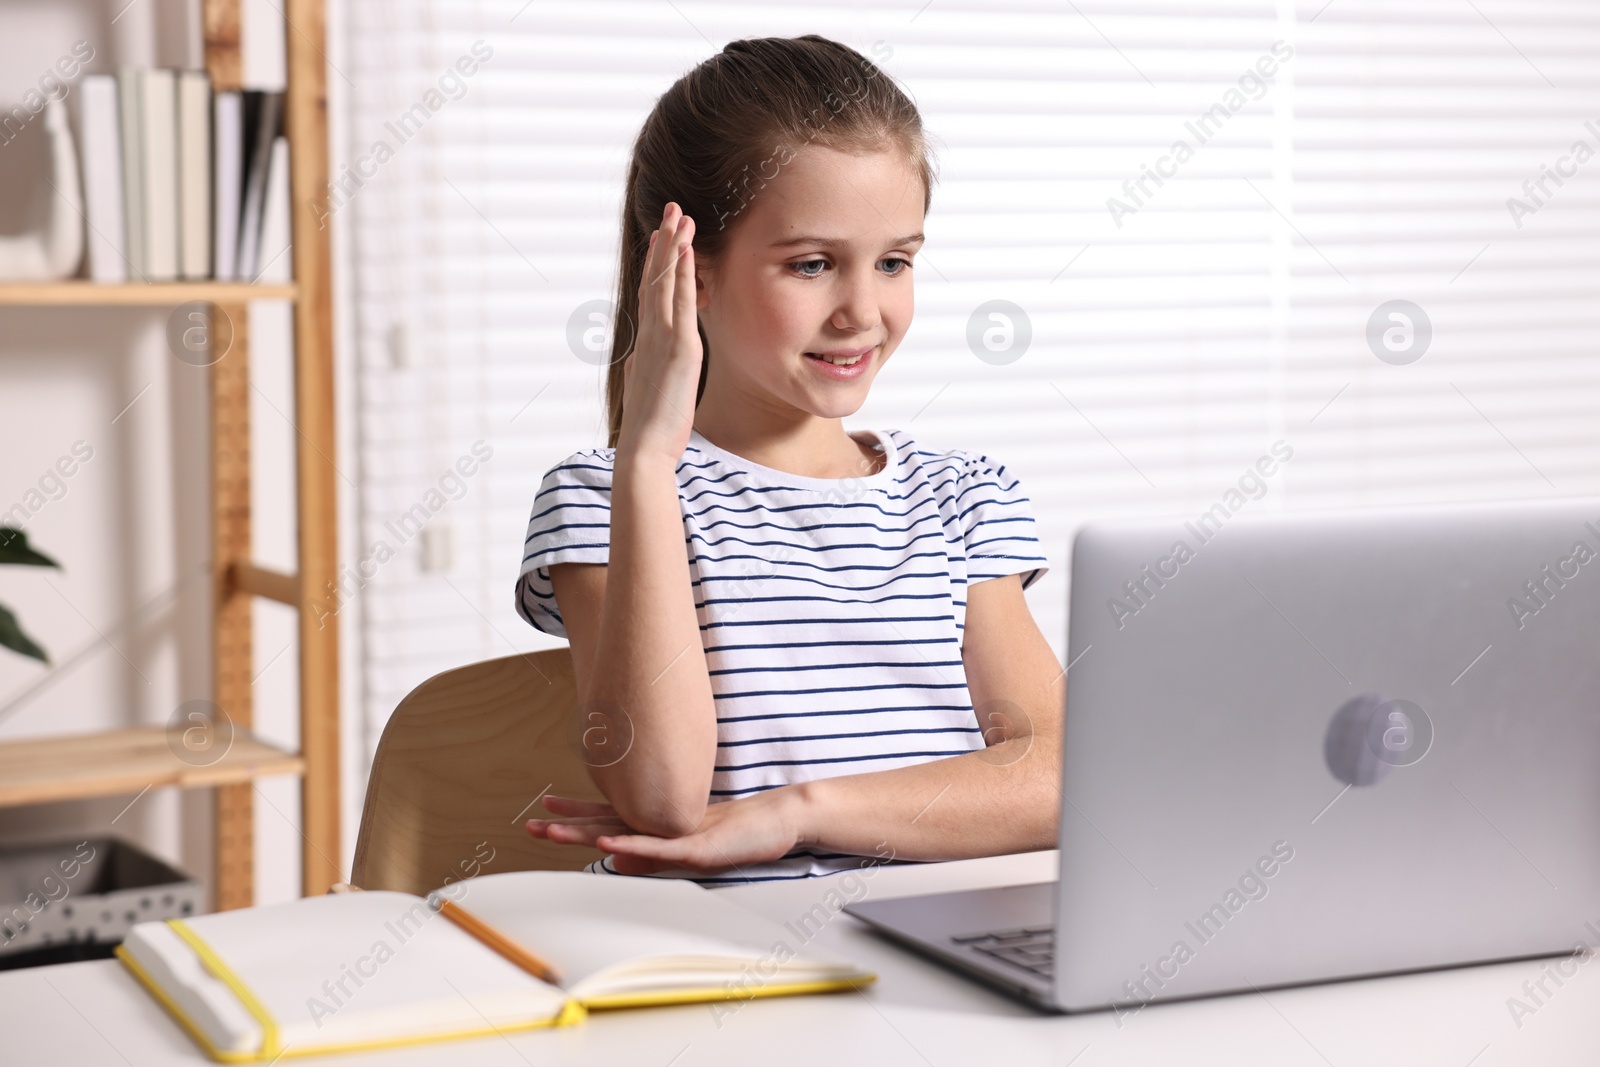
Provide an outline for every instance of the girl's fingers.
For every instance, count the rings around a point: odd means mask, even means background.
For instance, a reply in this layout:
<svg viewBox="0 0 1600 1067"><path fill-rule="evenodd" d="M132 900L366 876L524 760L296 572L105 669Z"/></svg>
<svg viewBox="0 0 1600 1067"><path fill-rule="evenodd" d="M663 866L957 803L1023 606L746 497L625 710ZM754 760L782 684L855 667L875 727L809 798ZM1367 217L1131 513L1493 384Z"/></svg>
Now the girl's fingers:
<svg viewBox="0 0 1600 1067"><path fill-rule="evenodd" d="M630 856L626 854L613 854L611 860L612 865L620 874L638 876L651 875L663 870L672 869L673 864Z"/></svg>
<svg viewBox="0 0 1600 1067"><path fill-rule="evenodd" d="M657 230L652 231L646 254L638 292L640 315L639 330L641 334L647 329L646 323L653 320L654 307L650 302L650 295L653 290L653 281L659 274L665 248L671 243L668 239L671 207L670 203Z"/></svg>
<svg viewBox="0 0 1600 1067"><path fill-rule="evenodd" d="M659 273L661 264L665 262L664 255L669 245L672 228L670 220L665 214L656 229L652 231L646 253L643 276L641 280L641 293L648 291L648 287Z"/></svg>
<svg viewBox="0 0 1600 1067"><path fill-rule="evenodd" d="M654 308L651 302L651 291L650 280L655 275L656 250L660 244L659 235L661 230L652 232L652 243L647 251L637 291L638 321L636 327L636 347L638 338L643 337L654 322Z"/></svg>
<svg viewBox="0 0 1600 1067"><path fill-rule="evenodd" d="M530 819L526 821L530 824L539 824L545 826L557 825L576 826L589 826L619 828L625 832L633 832L622 820L614 816L564 816L553 819Z"/></svg>
<svg viewBox="0 0 1600 1067"><path fill-rule="evenodd" d="M633 833L634 828L614 816L594 816L590 817L574 816L564 816L559 819L528 819L528 829L549 829L554 825L574 825L574 827L599 827L603 830L616 830L620 833Z"/></svg>
<svg viewBox="0 0 1600 1067"><path fill-rule="evenodd" d="M697 318L696 307L696 290L693 260L693 248L694 224L691 218L685 217L683 221L683 248L676 262L676 273L672 319L674 333L678 348L687 348L696 329Z"/></svg>
<svg viewBox="0 0 1600 1067"><path fill-rule="evenodd" d="M632 832L630 828L616 820L606 820L590 823L574 820L570 821L528 820L525 828L531 836L566 844L593 844L597 838L611 834Z"/></svg>
<svg viewBox="0 0 1600 1067"><path fill-rule="evenodd" d="M661 858L665 853L681 851L683 846L668 843L679 839L664 839L643 835L634 835L625 833L599 835L605 839L605 846L608 851L625 852L636 855L647 855Z"/></svg>
<svg viewBox="0 0 1600 1067"><path fill-rule="evenodd" d="M671 327L676 274L676 259L680 246L679 233L683 227L681 215L676 221L677 225L671 229L663 228L663 235L657 242L657 261L647 278L656 322L666 327Z"/></svg>
<svg viewBox="0 0 1600 1067"><path fill-rule="evenodd" d="M707 859L699 843L689 838L664 839L624 832L620 834L598 834L594 843L600 849L618 856L627 856L641 860L653 861L663 867L677 867L701 869L717 865L718 861Z"/></svg>
<svg viewBox="0 0 1600 1067"><path fill-rule="evenodd" d="M544 836L557 843L572 844L595 845L598 839L617 833L627 833L627 828L614 825L579 825L564 822L552 823L545 827Z"/></svg>
<svg viewBox="0 0 1600 1067"><path fill-rule="evenodd" d="M556 795L548 795L543 800L544 806L550 811L560 814L586 816L599 815L616 817L615 808L608 803L585 800Z"/></svg>
<svg viewBox="0 0 1600 1067"><path fill-rule="evenodd" d="M691 332L696 328L695 287L691 246L694 229L693 222L676 203L669 203L664 210L661 224L651 235L639 284L638 299L638 319L633 347L624 356L623 387L625 396L629 393L634 361L639 354L652 351L666 354L693 344L695 335L681 336L680 317ZM657 372L647 367L644 373L648 379Z"/></svg>

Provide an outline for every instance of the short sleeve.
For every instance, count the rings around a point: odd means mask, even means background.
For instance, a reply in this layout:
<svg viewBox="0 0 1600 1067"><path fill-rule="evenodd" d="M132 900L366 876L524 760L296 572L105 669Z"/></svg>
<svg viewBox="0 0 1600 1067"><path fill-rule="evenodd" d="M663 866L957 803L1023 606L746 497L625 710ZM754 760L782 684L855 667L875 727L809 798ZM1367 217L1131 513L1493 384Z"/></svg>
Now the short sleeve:
<svg viewBox="0 0 1600 1067"><path fill-rule="evenodd" d="M961 473L958 495L955 502L967 557L968 585L1016 573L1023 574L1022 585L1025 590L1050 569L1039 539L1032 504L1019 479L1003 466L980 454L964 453L966 460Z"/></svg>
<svg viewBox="0 0 1600 1067"><path fill-rule="evenodd" d="M556 603L548 567L562 562L607 563L609 558L609 519L614 451L609 449L579 451L551 468L545 475L533 504L516 591L516 611L538 630L560 637L568 636Z"/></svg>

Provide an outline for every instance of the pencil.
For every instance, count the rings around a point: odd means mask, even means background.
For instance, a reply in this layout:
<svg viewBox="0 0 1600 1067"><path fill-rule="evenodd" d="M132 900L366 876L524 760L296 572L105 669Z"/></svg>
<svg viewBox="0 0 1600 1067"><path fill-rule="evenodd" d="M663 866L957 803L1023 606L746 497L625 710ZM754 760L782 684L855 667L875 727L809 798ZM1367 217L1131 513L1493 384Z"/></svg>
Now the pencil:
<svg viewBox="0 0 1600 1067"><path fill-rule="evenodd" d="M537 977L551 984L561 986L562 978L555 968L505 936L450 900L441 898L439 909L442 914L505 958Z"/></svg>

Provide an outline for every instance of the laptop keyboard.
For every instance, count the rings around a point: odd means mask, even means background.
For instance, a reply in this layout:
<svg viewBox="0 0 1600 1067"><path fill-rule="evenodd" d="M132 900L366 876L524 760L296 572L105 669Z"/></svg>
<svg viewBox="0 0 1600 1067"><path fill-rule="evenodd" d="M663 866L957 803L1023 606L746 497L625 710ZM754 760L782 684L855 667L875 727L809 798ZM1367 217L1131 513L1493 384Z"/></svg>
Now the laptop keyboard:
<svg viewBox="0 0 1600 1067"><path fill-rule="evenodd" d="M1051 925L984 932L952 937L955 942L1046 978L1052 978L1054 973L1055 928Z"/></svg>

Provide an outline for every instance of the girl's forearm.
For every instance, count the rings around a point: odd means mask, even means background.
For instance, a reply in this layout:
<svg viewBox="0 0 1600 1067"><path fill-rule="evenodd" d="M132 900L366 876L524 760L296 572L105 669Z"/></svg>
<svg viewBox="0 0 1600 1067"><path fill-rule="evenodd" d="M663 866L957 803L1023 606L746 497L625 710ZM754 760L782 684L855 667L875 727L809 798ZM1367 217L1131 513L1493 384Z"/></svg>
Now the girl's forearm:
<svg viewBox="0 0 1600 1067"><path fill-rule="evenodd" d="M709 796L717 743L715 710L684 545L684 528L673 460L618 450L615 460L610 517L611 539L606 585L596 650L583 711L597 710L608 717L602 725L617 732L608 740L626 747L625 755L590 761L590 775L624 820L639 830L673 837L693 831L701 822Z"/></svg>
<svg viewBox="0 0 1600 1067"><path fill-rule="evenodd" d="M1043 735L1026 735L974 752L890 770L841 776L792 786L800 843L854 855L884 855L906 860L941 861L1055 848L1061 803L1059 745Z"/></svg>

